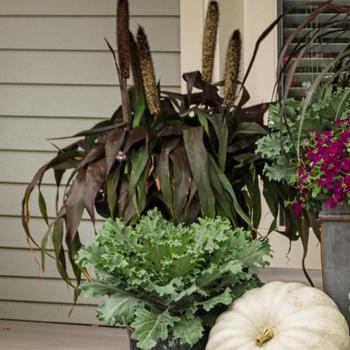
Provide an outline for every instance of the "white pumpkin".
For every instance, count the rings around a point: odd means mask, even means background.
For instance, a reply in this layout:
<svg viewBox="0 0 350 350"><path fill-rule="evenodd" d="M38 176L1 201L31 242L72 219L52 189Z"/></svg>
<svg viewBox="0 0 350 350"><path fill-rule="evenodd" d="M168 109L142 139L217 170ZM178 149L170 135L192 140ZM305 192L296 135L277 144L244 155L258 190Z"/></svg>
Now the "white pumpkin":
<svg viewBox="0 0 350 350"><path fill-rule="evenodd" d="M344 317L339 311L335 303L324 293L320 290L297 283L272 282L261 287L250 290L232 304L227 311L220 315L210 333L206 350L333 350L350 350L349 329Z"/></svg>

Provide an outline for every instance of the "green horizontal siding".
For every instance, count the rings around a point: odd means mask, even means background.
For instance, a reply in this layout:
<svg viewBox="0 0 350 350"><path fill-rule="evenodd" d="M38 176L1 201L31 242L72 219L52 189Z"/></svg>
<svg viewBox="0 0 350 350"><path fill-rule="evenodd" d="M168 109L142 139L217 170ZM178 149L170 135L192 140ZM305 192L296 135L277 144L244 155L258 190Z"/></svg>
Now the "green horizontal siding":
<svg viewBox="0 0 350 350"><path fill-rule="evenodd" d="M11 85L7 84L0 84L0 89L1 115L6 116L18 115L33 116L65 116L93 118L98 117L108 118L114 111L120 102L120 94L118 88L111 86L85 86L38 84L15 84ZM170 91L179 91L180 87L165 88ZM46 139L41 135L41 139Z"/></svg>
<svg viewBox="0 0 350 350"><path fill-rule="evenodd" d="M91 50L106 51L106 44L102 38L106 37L114 44L115 21L114 17L58 17L28 16L24 17L8 16L2 16L0 23L0 29L2 34L0 38L0 47L4 49L49 50ZM139 24L146 29L150 42L150 46L153 51L179 52L180 48L179 27L179 17L161 17L139 17L135 18L131 17L130 24L131 28L134 32Z"/></svg>
<svg viewBox="0 0 350 350"><path fill-rule="evenodd" d="M28 295L32 295L31 300L33 302L44 303L63 303L68 304L72 302L73 298L73 290L69 287L60 279L49 278L9 277L0 276L0 284L2 287L1 296L2 300L13 301L13 300L17 301L26 302L28 299ZM77 301L77 305L97 305L99 302L95 299L79 297ZM34 289L36 292L34 295L33 291Z"/></svg>
<svg viewBox="0 0 350 350"><path fill-rule="evenodd" d="M77 305L75 306L70 303L65 304L61 303L44 302L42 303L26 301L25 302L19 301L12 301L0 300L0 319L31 321L66 323L91 324L101 325L102 323L98 321L95 315L95 306L91 305Z"/></svg>
<svg viewBox="0 0 350 350"><path fill-rule="evenodd" d="M0 216L1 225L0 236L0 248L28 248L27 242L24 238L24 235L21 223L17 216ZM44 232L47 227L45 223L41 219L37 218L31 218L30 225L33 237L36 241L40 242L42 237L42 232ZM91 222L87 219L85 219L80 226L81 239L83 243L90 241L94 236L93 228ZM102 221L98 221L96 225L98 230L101 227ZM47 246L51 250L53 247L50 239ZM33 261L27 261L29 265Z"/></svg>
<svg viewBox="0 0 350 350"><path fill-rule="evenodd" d="M116 0L105 0L101 1L91 0L1 0L0 5L0 11L1 15L27 16L34 15L52 15L56 16L65 15L72 16L76 15L83 16L99 16L103 15L110 16L114 16ZM175 0L130 0L130 11L131 15L146 16L179 16L179 1Z"/></svg>
<svg viewBox="0 0 350 350"><path fill-rule="evenodd" d="M22 197L26 186L39 166L51 158L55 149L46 138L69 135L89 127L104 118L110 117L121 101L113 61L104 41L106 36L115 47L115 0L0 0L0 7L0 106L0 199L0 319L8 319L90 324L96 324L94 300L80 299L72 311L72 292L59 277L53 259L47 258L44 273L40 271L25 240L20 218ZM130 0L131 28L134 32L139 24L146 30L150 43L157 77L166 90L180 91L180 25L178 0ZM53 174L44 177L43 191L47 199L49 215L54 215L55 186ZM34 238L40 242L45 225L39 218L40 212L34 202L30 209L33 218L30 223ZM81 228L82 242L90 241L95 233L85 213ZM72 140L55 141L60 147L68 144ZM35 256L40 260L40 252L36 249ZM35 191L32 198L38 198ZM99 217L98 226L103 223Z"/></svg>
<svg viewBox="0 0 350 350"><path fill-rule="evenodd" d="M112 56L109 52L71 52L53 51L51 52L39 51L24 52L7 50L9 51L0 51L0 66L2 67L1 78L1 84L10 83L23 84L41 84L83 85L99 85L115 86L117 83L117 77ZM180 86L180 77L178 69L169 69L169 67L180 67L180 53L175 53L159 52L153 54L153 59L156 70L156 74L164 86ZM31 62L29 71L25 63L30 62ZM52 69L54 65L57 69Z"/></svg>

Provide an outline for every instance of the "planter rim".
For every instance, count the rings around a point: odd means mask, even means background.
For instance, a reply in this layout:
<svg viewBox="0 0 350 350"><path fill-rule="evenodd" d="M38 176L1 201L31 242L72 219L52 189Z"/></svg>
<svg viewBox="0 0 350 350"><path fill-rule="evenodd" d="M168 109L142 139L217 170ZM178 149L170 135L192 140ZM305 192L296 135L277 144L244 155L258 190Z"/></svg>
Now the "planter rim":
<svg viewBox="0 0 350 350"><path fill-rule="evenodd" d="M350 206L346 203L339 206L335 208L332 208L328 206L323 203L321 211L320 211L318 216L321 221L338 221L342 222L346 221L350 221Z"/></svg>

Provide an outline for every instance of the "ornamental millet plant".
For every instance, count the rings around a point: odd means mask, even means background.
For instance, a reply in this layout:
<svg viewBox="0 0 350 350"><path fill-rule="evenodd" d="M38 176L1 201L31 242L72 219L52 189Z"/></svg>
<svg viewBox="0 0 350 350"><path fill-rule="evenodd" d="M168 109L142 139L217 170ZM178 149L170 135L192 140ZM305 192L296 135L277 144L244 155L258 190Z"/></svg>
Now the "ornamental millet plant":
<svg viewBox="0 0 350 350"><path fill-rule="evenodd" d="M350 201L350 114L346 117L336 121L335 126L332 130L327 130L319 132L310 129L309 137L305 145L305 151L300 160L300 165L297 170L297 183L298 199L295 205L296 212L300 214L301 206L318 207L323 203L332 208L334 208Z"/></svg>
<svg viewBox="0 0 350 350"><path fill-rule="evenodd" d="M190 224L202 217L212 217L220 216L228 219L234 228L241 227L252 230L255 238L261 217L261 196L258 178L262 175L263 161L254 155L256 140L267 133L262 120L268 104L262 104L246 107L250 95L237 80L240 63L241 38L238 30L233 33L227 52L225 82L212 83L212 77L218 21L218 3L210 1L203 37L202 73L198 71L182 74L187 86L186 94L164 91L156 78L156 70L153 64L151 47L144 29L140 26L134 36L129 29L129 12L127 0L118 0L117 19L117 53L110 43L106 41L114 59L121 95L121 104L110 118L72 136L74 142L58 151L55 157L39 168L27 188L22 201L22 221L27 239L38 251L55 258L58 272L67 283L79 285L82 273L87 274L75 262L74 257L82 246L80 226L86 212L94 225L98 218L96 212L103 218L120 218L127 225L135 225L145 213L154 208L158 209L166 219L174 223ZM38 209L47 226L40 244L32 235L29 203L35 193L34 188L38 191ZM49 171L54 172L56 185L56 210L46 204L43 177ZM51 238L55 254L50 254L46 248ZM223 97L219 95L219 85L225 85ZM68 274L67 269L70 263L74 274Z"/></svg>

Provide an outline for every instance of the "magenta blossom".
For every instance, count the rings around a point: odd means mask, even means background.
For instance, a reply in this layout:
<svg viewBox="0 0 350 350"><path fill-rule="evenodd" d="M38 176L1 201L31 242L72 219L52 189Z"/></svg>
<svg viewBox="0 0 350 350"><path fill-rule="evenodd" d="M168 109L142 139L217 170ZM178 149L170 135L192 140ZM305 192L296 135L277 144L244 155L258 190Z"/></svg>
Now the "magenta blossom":
<svg viewBox="0 0 350 350"><path fill-rule="evenodd" d="M294 206L294 211L296 215L301 216L302 205L311 205L322 202L332 208L336 207L344 202L350 202L350 117L349 115L344 118L336 121L334 129L317 132L311 129L307 143L307 148L302 157L299 168L297 170L297 200Z"/></svg>

